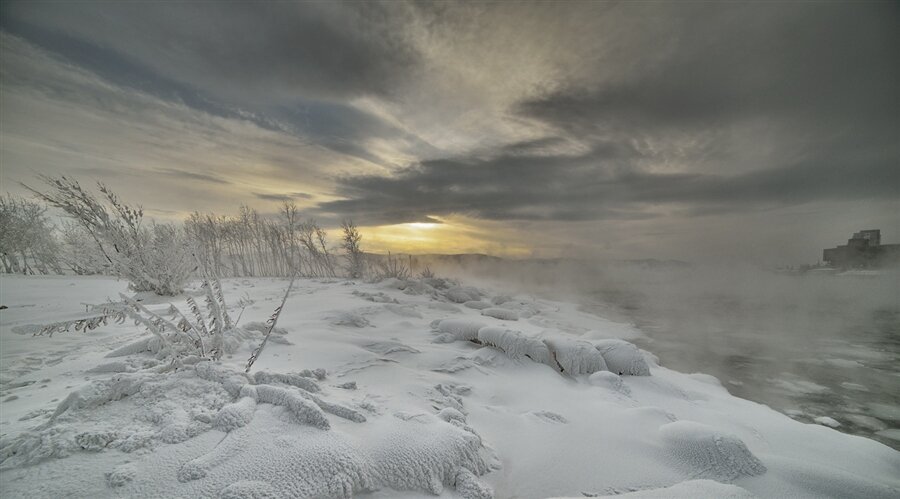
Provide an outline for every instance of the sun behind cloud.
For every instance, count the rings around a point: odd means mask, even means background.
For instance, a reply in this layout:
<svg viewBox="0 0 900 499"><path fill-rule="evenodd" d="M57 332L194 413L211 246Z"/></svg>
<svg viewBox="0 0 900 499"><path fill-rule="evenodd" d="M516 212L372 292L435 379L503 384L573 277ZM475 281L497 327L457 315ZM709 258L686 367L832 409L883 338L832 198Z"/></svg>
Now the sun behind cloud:
<svg viewBox="0 0 900 499"><path fill-rule="evenodd" d="M502 234L504 229L484 227L483 222L459 216L442 217L428 216L437 222L416 222L365 227L360 228L366 251L377 253L393 252L397 253L424 254L436 253L445 254L474 253L488 253L514 257L529 256L531 248L514 242L507 244L502 242L504 238L497 238L492 245L485 245L486 234L491 232Z"/></svg>

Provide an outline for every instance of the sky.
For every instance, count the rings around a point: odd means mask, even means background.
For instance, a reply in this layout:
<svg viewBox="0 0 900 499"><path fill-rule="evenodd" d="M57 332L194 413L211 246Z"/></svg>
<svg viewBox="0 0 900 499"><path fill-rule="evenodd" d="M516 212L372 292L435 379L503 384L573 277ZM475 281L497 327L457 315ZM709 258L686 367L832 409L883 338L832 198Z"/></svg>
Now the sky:
<svg viewBox="0 0 900 499"><path fill-rule="evenodd" d="M421 253L485 253L512 257L647 258L787 264L811 263L859 229L881 228L884 242L900 242L900 2L386 2L2 2L0 10L0 191L24 194L20 183L37 184L36 175L68 175L86 184L99 179L158 220L179 220L193 211L235 214L242 203L271 214L287 199L327 226L351 217L362 228L364 249Z"/></svg>

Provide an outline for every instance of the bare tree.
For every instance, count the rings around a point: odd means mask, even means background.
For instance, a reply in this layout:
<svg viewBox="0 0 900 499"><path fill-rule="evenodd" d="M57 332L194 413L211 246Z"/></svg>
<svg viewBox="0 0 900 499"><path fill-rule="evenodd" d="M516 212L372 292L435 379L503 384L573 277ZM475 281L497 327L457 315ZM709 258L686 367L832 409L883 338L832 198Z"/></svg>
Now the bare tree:
<svg viewBox="0 0 900 499"><path fill-rule="evenodd" d="M360 244L362 237L357 228L351 219L344 219L341 225L343 233L342 238L342 247L346 253L345 257L347 261L346 270L349 277L357 279L363 277L365 270L365 256L361 249Z"/></svg>

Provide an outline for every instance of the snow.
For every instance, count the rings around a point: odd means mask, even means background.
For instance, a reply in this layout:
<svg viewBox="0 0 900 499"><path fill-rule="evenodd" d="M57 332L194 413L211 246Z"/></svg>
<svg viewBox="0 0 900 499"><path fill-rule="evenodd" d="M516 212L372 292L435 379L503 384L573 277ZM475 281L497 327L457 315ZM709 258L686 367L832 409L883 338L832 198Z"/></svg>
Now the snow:
<svg viewBox="0 0 900 499"><path fill-rule="evenodd" d="M626 497L897 497L900 493L900 453L872 440L850 436L818 424L804 424L761 405L734 397L712 376L680 373L659 366L650 354L627 342L641 331L590 314L569 303L520 296L508 289L476 289L437 279L380 282L299 280L288 298L272 340L247 376L243 371L250 353L262 338L261 327L283 295L286 279L234 279L221 282L227 305L247 293L254 302L243 312L241 336L218 363L189 357L174 365L144 331L131 323L112 324L87 333L58 333L49 338L18 334L29 326L83 317L86 303L103 303L125 290L125 283L106 278L1 276L0 280L0 301L11 308L0 311L0 491L4 497L404 497L523 498L605 496ZM872 403L871 417L853 424L868 424L888 438L898 438L896 406ZM820 388L784 372L772 378L781 389L817 394ZM481 313L490 307L518 314L516 323ZM168 302L148 297L141 303L155 313L166 312Z"/></svg>

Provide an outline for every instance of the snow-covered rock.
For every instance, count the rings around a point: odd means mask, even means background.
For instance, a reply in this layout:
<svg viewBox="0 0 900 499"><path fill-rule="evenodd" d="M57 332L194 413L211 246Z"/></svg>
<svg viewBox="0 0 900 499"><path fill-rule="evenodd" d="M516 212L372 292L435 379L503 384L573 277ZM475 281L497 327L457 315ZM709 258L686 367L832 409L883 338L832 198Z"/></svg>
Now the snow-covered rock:
<svg viewBox="0 0 900 499"><path fill-rule="evenodd" d="M496 318L502 320L510 321L514 321L518 320L519 316L518 312L514 310L504 308L499 308L493 307L481 310L481 315Z"/></svg>
<svg viewBox="0 0 900 499"><path fill-rule="evenodd" d="M542 339L548 348L552 359L551 366L556 367L564 373L571 375L590 374L599 371L608 370L605 360L597 349L589 342L557 336Z"/></svg>
<svg viewBox="0 0 900 499"><path fill-rule="evenodd" d="M646 376L650 375L650 369L640 349L633 344L623 340L613 339L597 340L592 342L596 348L601 354L606 364L609 371L622 375L631 375Z"/></svg>
<svg viewBox="0 0 900 499"><path fill-rule="evenodd" d="M476 340L478 337L478 331L486 325L482 322L469 319L462 319L453 318L440 321L437 327L440 332L452 334L457 340L466 341Z"/></svg>

